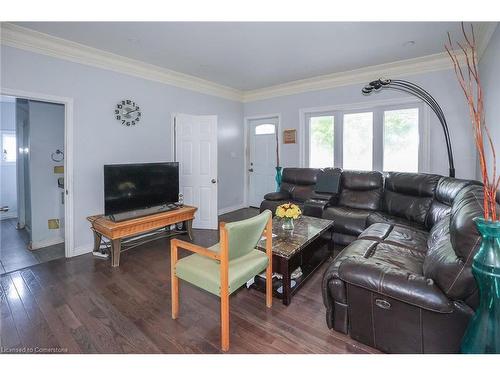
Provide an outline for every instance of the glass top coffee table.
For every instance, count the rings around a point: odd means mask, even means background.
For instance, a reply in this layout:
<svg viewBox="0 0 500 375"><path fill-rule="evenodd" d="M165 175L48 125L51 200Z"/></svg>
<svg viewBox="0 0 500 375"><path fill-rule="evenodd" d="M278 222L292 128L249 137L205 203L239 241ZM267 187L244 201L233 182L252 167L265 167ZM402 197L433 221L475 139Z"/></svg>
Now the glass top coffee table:
<svg viewBox="0 0 500 375"><path fill-rule="evenodd" d="M276 217L273 218L273 271L282 274L282 293L274 291L275 296L282 298L283 304L289 305L292 297L309 277L329 258L332 248L333 221L307 216L304 216L294 221L294 228L292 231L282 229L282 220ZM295 284L291 287L292 279L292 272L299 267L302 269L302 275L294 280ZM265 238L258 242L257 248L265 252Z"/></svg>

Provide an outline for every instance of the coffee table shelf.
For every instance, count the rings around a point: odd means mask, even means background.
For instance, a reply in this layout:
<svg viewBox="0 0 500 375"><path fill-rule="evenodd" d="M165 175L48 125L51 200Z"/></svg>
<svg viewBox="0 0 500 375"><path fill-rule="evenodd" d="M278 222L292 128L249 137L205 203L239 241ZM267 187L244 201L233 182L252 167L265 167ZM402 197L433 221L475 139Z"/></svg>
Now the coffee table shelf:
<svg viewBox="0 0 500 375"><path fill-rule="evenodd" d="M282 221L277 218L273 218L273 271L282 274L283 293L274 292L275 296L282 299L284 305L289 305L292 297L315 271L328 259L331 254L332 248L332 237L333 221L306 216L303 216L295 221L295 227L293 231L287 231L282 229ZM303 274L299 278L295 279L296 284L291 288L291 273L300 266ZM258 245L259 250L265 251L265 240L261 240ZM258 285L255 289L260 289Z"/></svg>

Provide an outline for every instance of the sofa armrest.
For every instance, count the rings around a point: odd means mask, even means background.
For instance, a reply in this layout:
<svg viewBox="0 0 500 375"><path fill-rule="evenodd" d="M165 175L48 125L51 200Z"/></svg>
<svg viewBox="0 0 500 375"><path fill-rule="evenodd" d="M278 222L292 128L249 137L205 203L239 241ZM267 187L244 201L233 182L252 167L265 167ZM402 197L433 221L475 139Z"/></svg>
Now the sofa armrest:
<svg viewBox="0 0 500 375"><path fill-rule="evenodd" d="M324 210L328 206L329 202L328 200L310 199L304 203L303 212L304 216L310 216L314 217L321 218Z"/></svg>
<svg viewBox="0 0 500 375"><path fill-rule="evenodd" d="M275 192L267 193L264 197L265 200L275 201L279 201L284 200L291 199L291 194L285 191L278 191L280 192Z"/></svg>

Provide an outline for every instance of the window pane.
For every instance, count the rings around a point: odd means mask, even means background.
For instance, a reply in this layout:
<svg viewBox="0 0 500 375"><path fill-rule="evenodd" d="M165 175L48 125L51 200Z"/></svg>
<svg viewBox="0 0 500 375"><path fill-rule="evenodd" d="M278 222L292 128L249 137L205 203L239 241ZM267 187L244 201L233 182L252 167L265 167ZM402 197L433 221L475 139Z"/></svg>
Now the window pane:
<svg viewBox="0 0 500 375"><path fill-rule="evenodd" d="M2 136L2 160L6 161L7 162L15 162L16 160L16 139L15 134L5 134L5 132Z"/></svg>
<svg viewBox="0 0 500 375"><path fill-rule="evenodd" d="M360 170L372 170L373 166L373 116L372 112L366 112L364 113L344 114L343 133L343 169Z"/></svg>
<svg viewBox="0 0 500 375"><path fill-rule="evenodd" d="M274 134L275 132L275 125L273 124L262 124L255 127L255 134L258 135Z"/></svg>
<svg viewBox="0 0 500 375"><path fill-rule="evenodd" d="M333 167L334 159L333 145L334 145L334 116L318 116L316 117L311 117L309 124L309 167L316 168Z"/></svg>
<svg viewBox="0 0 500 375"><path fill-rule="evenodd" d="M384 112L384 146L383 167L384 171L418 172L419 131L418 126L418 107L409 109L393 110Z"/></svg>

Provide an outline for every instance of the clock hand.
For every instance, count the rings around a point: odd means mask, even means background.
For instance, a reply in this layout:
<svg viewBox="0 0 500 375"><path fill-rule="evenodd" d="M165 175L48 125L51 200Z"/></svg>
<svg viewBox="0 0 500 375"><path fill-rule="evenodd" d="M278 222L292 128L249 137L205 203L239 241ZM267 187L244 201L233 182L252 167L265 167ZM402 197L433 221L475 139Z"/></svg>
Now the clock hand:
<svg viewBox="0 0 500 375"><path fill-rule="evenodd" d="M134 112L137 112L139 110L134 110L132 111L126 112L125 115L127 115Z"/></svg>

